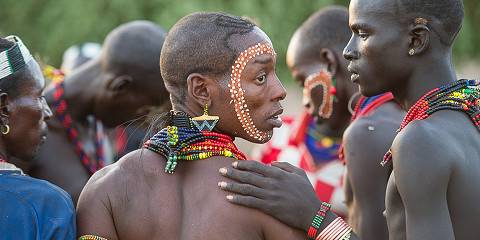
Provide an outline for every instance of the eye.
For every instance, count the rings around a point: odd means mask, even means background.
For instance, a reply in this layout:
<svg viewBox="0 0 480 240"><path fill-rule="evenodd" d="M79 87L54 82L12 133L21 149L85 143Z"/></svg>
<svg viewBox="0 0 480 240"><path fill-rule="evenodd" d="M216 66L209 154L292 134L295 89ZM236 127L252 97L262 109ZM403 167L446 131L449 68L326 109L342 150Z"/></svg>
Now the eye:
<svg viewBox="0 0 480 240"><path fill-rule="evenodd" d="M260 76L256 78L256 82L260 84L262 84L267 80L267 76L264 74L260 75Z"/></svg>
<svg viewBox="0 0 480 240"><path fill-rule="evenodd" d="M369 34L364 31L360 31L359 30L358 35L362 40L367 40L369 36Z"/></svg>

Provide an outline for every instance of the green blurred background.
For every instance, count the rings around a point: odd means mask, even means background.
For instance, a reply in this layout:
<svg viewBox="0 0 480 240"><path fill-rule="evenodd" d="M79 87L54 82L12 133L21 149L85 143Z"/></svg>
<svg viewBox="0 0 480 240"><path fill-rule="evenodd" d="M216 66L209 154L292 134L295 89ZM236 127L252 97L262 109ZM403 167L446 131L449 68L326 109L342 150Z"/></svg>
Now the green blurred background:
<svg viewBox="0 0 480 240"><path fill-rule="evenodd" d="M279 55L278 70L279 77L287 83L292 81L285 64L285 53L290 37L298 26L311 14L322 7L331 4L348 5L348 0L185 0L41 0L0 0L0 32L3 36L13 34L19 35L35 55L41 57L42 61L59 67L64 50L74 44L90 41L101 43L108 32L120 24L134 19L146 19L156 22L167 30L181 17L195 11L222 11L236 15L247 16L255 20L271 38ZM455 60L457 65L473 61L480 56L480 33L474 25L480 21L480 0L465 0L466 17L463 29L455 45Z"/></svg>

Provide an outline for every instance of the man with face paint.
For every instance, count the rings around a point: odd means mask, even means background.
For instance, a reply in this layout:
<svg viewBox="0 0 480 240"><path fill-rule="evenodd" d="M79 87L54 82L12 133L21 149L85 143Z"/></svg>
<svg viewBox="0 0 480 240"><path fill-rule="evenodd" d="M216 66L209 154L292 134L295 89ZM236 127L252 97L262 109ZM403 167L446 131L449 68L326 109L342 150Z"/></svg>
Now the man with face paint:
<svg viewBox="0 0 480 240"><path fill-rule="evenodd" d="M48 103L52 106L53 116L48 122L50 136L40 150L39 155L29 173L35 177L47 180L56 184L68 192L76 204L82 189L92 174L105 165L113 161L113 153L111 145L106 136L107 132L119 125L145 116L152 107L160 105L168 101L168 95L158 69L159 54L166 32L159 26L149 21L134 21L122 25L113 30L106 38L99 56L86 63L66 76L58 72L51 74L52 82L46 89L45 96Z"/></svg>
<svg viewBox="0 0 480 240"><path fill-rule="evenodd" d="M409 110L389 151L385 155L382 165L393 167L386 193L386 215L390 239L472 239L480 234L476 221L480 211L475 207L480 195L479 189L467 187L479 180L480 167L477 163L480 155L479 121L480 117L480 82L476 80L457 80L451 59L452 45L461 27L464 14L463 3L459 0L403 0L391 1L351 0L349 25L354 33L343 54L350 62L349 69L352 73L352 80L360 85L361 93L368 96L390 91L403 108ZM290 225L306 229L320 203L315 197L302 172L297 168L284 164L279 164L275 167L264 167L253 162L234 162L235 168L260 173L271 183L268 187L257 188L250 194L249 199L238 203L260 209ZM297 190L288 197L276 200L269 195L283 196L286 192L277 187L285 185ZM334 215L329 211L321 229L333 226ZM268 211L273 205L277 211ZM267 196L261 200L258 196ZM321 237L316 239L329 239Z"/></svg>
<svg viewBox="0 0 480 240"><path fill-rule="evenodd" d="M242 160L246 158L235 146L233 139L237 136L256 143L264 143L270 139L274 128L282 125L279 115L283 112L280 102L285 98L286 92L275 73L276 56L271 41L264 32L248 20L221 13L194 13L179 20L168 33L160 57L161 72L169 92L173 108L165 122L167 126L158 132L146 142L143 149L130 153L117 162L99 171L89 180L79 199L77 220L81 239L92 239L102 237L110 240L123 239L305 239L304 233L284 225L277 220L256 210L232 205L225 201L226 194L216 186L225 179L218 174L218 168L232 163L234 159Z"/></svg>
<svg viewBox="0 0 480 240"><path fill-rule="evenodd" d="M292 72L293 77L304 87L304 102L307 112L295 123L289 124L289 119L282 117L285 123L281 128L275 131L272 141L262 146L259 157L254 155L254 159L259 159L264 163L275 161L286 162L305 170L321 201L329 202L336 213L346 213L339 211L345 202L348 207L348 219L355 231L364 239L387 239L387 228L385 219L382 213L385 208L384 200L389 171L381 167L378 163L390 146L404 113L394 101L391 94L382 94L372 97L361 97L355 108L353 102L358 99L356 93L357 86L351 82L347 68L347 63L341 54L352 33L348 27L348 8L332 6L320 10L309 18L296 32L290 43L287 54L287 63ZM351 119L355 119L345 132L340 157L337 153L341 144L327 146L328 135L341 136ZM343 182L344 170L341 160L346 162L348 171ZM323 134L322 139L310 144L311 138ZM311 169L311 158L318 168ZM330 152L329 158L325 157L325 152ZM226 190L233 186L227 184ZM321 164L329 160L325 166ZM353 112L353 118L348 110ZM369 142L367 147L363 142ZM345 186L345 198L343 194Z"/></svg>
<svg viewBox="0 0 480 240"><path fill-rule="evenodd" d="M361 97L355 108L353 101L358 100L357 85L351 82L347 67L347 61L342 57L342 52L351 35L348 25L348 8L337 6L331 6L320 10L311 16L295 33L290 42L287 54L287 63L295 79L304 89L304 104L307 110L294 124L285 124L274 133L272 141L261 146L260 156L252 156L267 164L273 161L286 162L305 170L320 200L329 202L336 213L347 215L343 204L348 205L348 219L356 232L366 239L385 239L387 234L386 222L382 213L385 207L384 199L389 172L378 164L390 145L403 116L403 112L390 94L383 94L369 98ZM340 148L341 138L352 117L350 110L354 115L352 125L348 127L343 136L344 145ZM344 181L344 171L343 162L347 158L348 173ZM368 147L363 144L364 141L369 142ZM342 154L338 156L339 147ZM282 117L286 123L289 120ZM347 190L344 196L344 186Z"/></svg>
<svg viewBox="0 0 480 240"><path fill-rule="evenodd" d="M345 198L342 182L345 168L338 155L342 135L350 121L351 115L348 109L349 100L356 91L356 86L350 82L347 69L347 63L342 55L342 49L347 42L351 34L348 28L348 13L345 8L337 7L330 7L321 10L310 17L295 33L290 42L287 53L287 62L293 77L303 89L303 103L306 111L296 118L282 117L284 123L282 127L274 131L273 139L266 144L260 146L254 151L253 158L257 159L266 164L270 164L274 161L287 162L305 170L320 199L331 203L333 210L346 216Z"/></svg>

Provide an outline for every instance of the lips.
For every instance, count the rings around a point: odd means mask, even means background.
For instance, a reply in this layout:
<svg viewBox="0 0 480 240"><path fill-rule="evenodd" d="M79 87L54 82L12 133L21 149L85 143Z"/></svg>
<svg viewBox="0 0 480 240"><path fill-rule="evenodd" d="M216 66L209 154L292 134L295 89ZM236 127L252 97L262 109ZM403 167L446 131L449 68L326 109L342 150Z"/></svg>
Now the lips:
<svg viewBox="0 0 480 240"><path fill-rule="evenodd" d="M347 68L347 69L351 74L351 81L355 83L356 82L358 81L359 77L358 71L351 65L353 64L350 64Z"/></svg>
<svg viewBox="0 0 480 240"><path fill-rule="evenodd" d="M280 116L283 112L283 109L279 109L270 116L267 120L267 122L274 126L278 128L282 126L283 122Z"/></svg>

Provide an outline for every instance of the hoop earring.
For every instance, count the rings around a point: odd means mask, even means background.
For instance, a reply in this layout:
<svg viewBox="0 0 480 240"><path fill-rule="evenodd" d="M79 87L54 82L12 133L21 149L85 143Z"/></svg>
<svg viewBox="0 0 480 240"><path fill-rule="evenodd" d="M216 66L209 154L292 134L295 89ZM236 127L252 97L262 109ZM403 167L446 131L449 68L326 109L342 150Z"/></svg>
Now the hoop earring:
<svg viewBox="0 0 480 240"><path fill-rule="evenodd" d="M355 93L350 97L347 107L348 107L348 110L352 116L354 115L355 111L352 105L355 98L356 98L361 95L361 92L359 91Z"/></svg>
<svg viewBox="0 0 480 240"><path fill-rule="evenodd" d="M8 124L4 124L6 125L2 125L1 128L0 132L4 135L6 135L10 132L10 128Z"/></svg>
<svg viewBox="0 0 480 240"><path fill-rule="evenodd" d="M205 104L204 111L203 115L196 117L192 118L191 120L192 122L199 131L212 131L216 124L219 120L219 117L217 116L212 116L208 115L208 104Z"/></svg>

